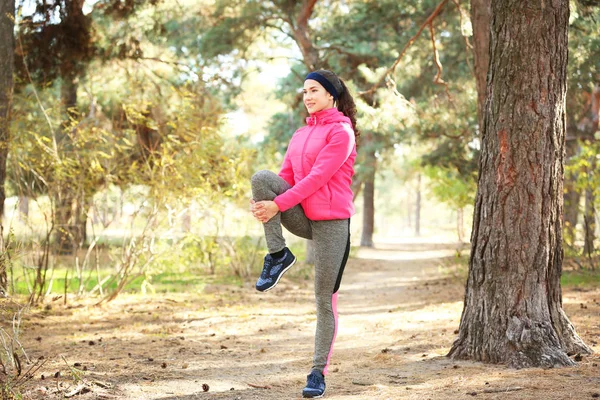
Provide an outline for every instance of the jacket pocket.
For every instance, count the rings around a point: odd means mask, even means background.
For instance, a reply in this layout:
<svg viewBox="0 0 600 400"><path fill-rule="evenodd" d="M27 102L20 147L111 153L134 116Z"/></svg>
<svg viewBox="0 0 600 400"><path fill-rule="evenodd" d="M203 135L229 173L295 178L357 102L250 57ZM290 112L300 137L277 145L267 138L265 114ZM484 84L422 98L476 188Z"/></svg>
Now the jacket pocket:
<svg viewBox="0 0 600 400"><path fill-rule="evenodd" d="M329 182L324 186L327 188L328 194L329 205L331 206L333 202L333 191L331 190Z"/></svg>
<svg viewBox="0 0 600 400"><path fill-rule="evenodd" d="M303 178L302 169L302 157L299 155L292 155L290 158L292 168L296 182Z"/></svg>

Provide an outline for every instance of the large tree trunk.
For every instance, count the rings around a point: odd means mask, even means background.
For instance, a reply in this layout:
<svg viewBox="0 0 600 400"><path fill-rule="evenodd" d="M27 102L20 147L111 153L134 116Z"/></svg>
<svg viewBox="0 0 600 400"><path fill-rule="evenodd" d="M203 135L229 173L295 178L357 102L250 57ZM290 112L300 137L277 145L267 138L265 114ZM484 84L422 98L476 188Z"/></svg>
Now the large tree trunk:
<svg viewBox="0 0 600 400"><path fill-rule="evenodd" d="M479 128L481 131L483 128L483 119L485 100L487 75L489 60L489 34L491 7L491 0L471 0L471 18L473 33L473 38L474 68L478 98L477 108Z"/></svg>
<svg viewBox="0 0 600 400"><path fill-rule="evenodd" d="M366 151L364 183L363 188L363 223L361 239L361 246L368 247L373 247L374 219L374 198L375 182L376 162L377 162L374 149L368 148Z"/></svg>
<svg viewBox="0 0 600 400"><path fill-rule="evenodd" d="M508 364L513 367L561 366L574 364L567 352L592 352L577 335L562 309L560 279L562 264L562 223L566 77L569 0L535 1L507 0L493 2L490 43L490 66L483 128L479 178L473 225L471 257L463 310L458 337L449 353L450 357Z"/></svg>

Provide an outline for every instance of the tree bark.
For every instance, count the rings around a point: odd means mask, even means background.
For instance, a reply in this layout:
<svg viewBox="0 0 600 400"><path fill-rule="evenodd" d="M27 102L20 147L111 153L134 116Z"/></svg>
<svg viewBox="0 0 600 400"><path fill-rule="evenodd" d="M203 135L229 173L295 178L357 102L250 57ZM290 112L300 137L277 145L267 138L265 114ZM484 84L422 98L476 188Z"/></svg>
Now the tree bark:
<svg viewBox="0 0 600 400"><path fill-rule="evenodd" d="M373 247L374 219L374 198L375 182L376 162L377 162L374 149L366 149L365 166L366 170L364 175L363 196L363 223L361 239L361 246L366 247Z"/></svg>
<svg viewBox="0 0 600 400"><path fill-rule="evenodd" d="M575 363L566 355L571 352L592 353L578 336L562 309L560 278L562 266L562 231L566 77L569 0L561 0L524 2L519 0L498 1L492 3L490 56L481 151L479 178L474 217L469 272L459 334L449 353L449 357L507 364L512 367L549 367L571 365Z"/></svg>
<svg viewBox="0 0 600 400"><path fill-rule="evenodd" d="M483 119L485 100L487 75L489 60L489 45L491 6L491 0L471 0L471 20L473 32L473 39L474 67L478 97L477 110L479 127L480 131L483 129Z"/></svg>
<svg viewBox="0 0 600 400"><path fill-rule="evenodd" d="M14 26L15 4L15 0L0 0L0 226L2 223L2 218L4 214L6 168L9 144L10 139L9 130L12 98L14 83L13 75L14 65Z"/></svg>

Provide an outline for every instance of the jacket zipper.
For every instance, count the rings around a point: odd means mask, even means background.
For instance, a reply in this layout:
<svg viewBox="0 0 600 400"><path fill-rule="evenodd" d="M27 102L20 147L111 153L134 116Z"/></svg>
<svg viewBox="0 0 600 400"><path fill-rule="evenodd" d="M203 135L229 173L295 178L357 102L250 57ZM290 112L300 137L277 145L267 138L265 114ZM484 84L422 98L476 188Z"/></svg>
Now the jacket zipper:
<svg viewBox="0 0 600 400"><path fill-rule="evenodd" d="M308 134L304 143L300 159L301 163L303 175L303 179L304 177L305 179L306 175L304 164L304 156L306 147L311 135L313 134L315 128L317 127L316 121L315 119L315 124Z"/></svg>

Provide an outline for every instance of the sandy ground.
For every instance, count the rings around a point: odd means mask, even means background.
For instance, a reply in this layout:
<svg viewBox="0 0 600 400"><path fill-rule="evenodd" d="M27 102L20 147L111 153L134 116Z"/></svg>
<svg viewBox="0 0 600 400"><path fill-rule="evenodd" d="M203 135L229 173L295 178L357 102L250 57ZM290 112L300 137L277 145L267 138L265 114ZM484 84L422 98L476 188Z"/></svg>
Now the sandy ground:
<svg viewBox="0 0 600 400"><path fill-rule="evenodd" d="M203 293L182 295L157 295L151 298L126 294L103 306L62 305L60 300L49 302L46 308L31 312L25 321L22 341L31 359L44 358L45 363L25 385L26 399L59 399L66 393L76 399L150 399L173 400L204 399L298 399L311 365L315 324L312 282L292 273L292 278L285 277L274 291L263 294L256 292L251 282L243 287L225 286L208 286ZM340 326L327 382L326 398L331 399L508 399L584 399L600 397L600 359L599 355L585 356L574 368L513 370L500 366L452 360L445 357L455 337L462 309L463 278L458 278L450 265L455 252L454 246L405 244L360 251L348 264L339 295ZM583 339L597 351L600 340L600 288L564 290L564 307ZM76 375L86 383L77 395Z"/></svg>

